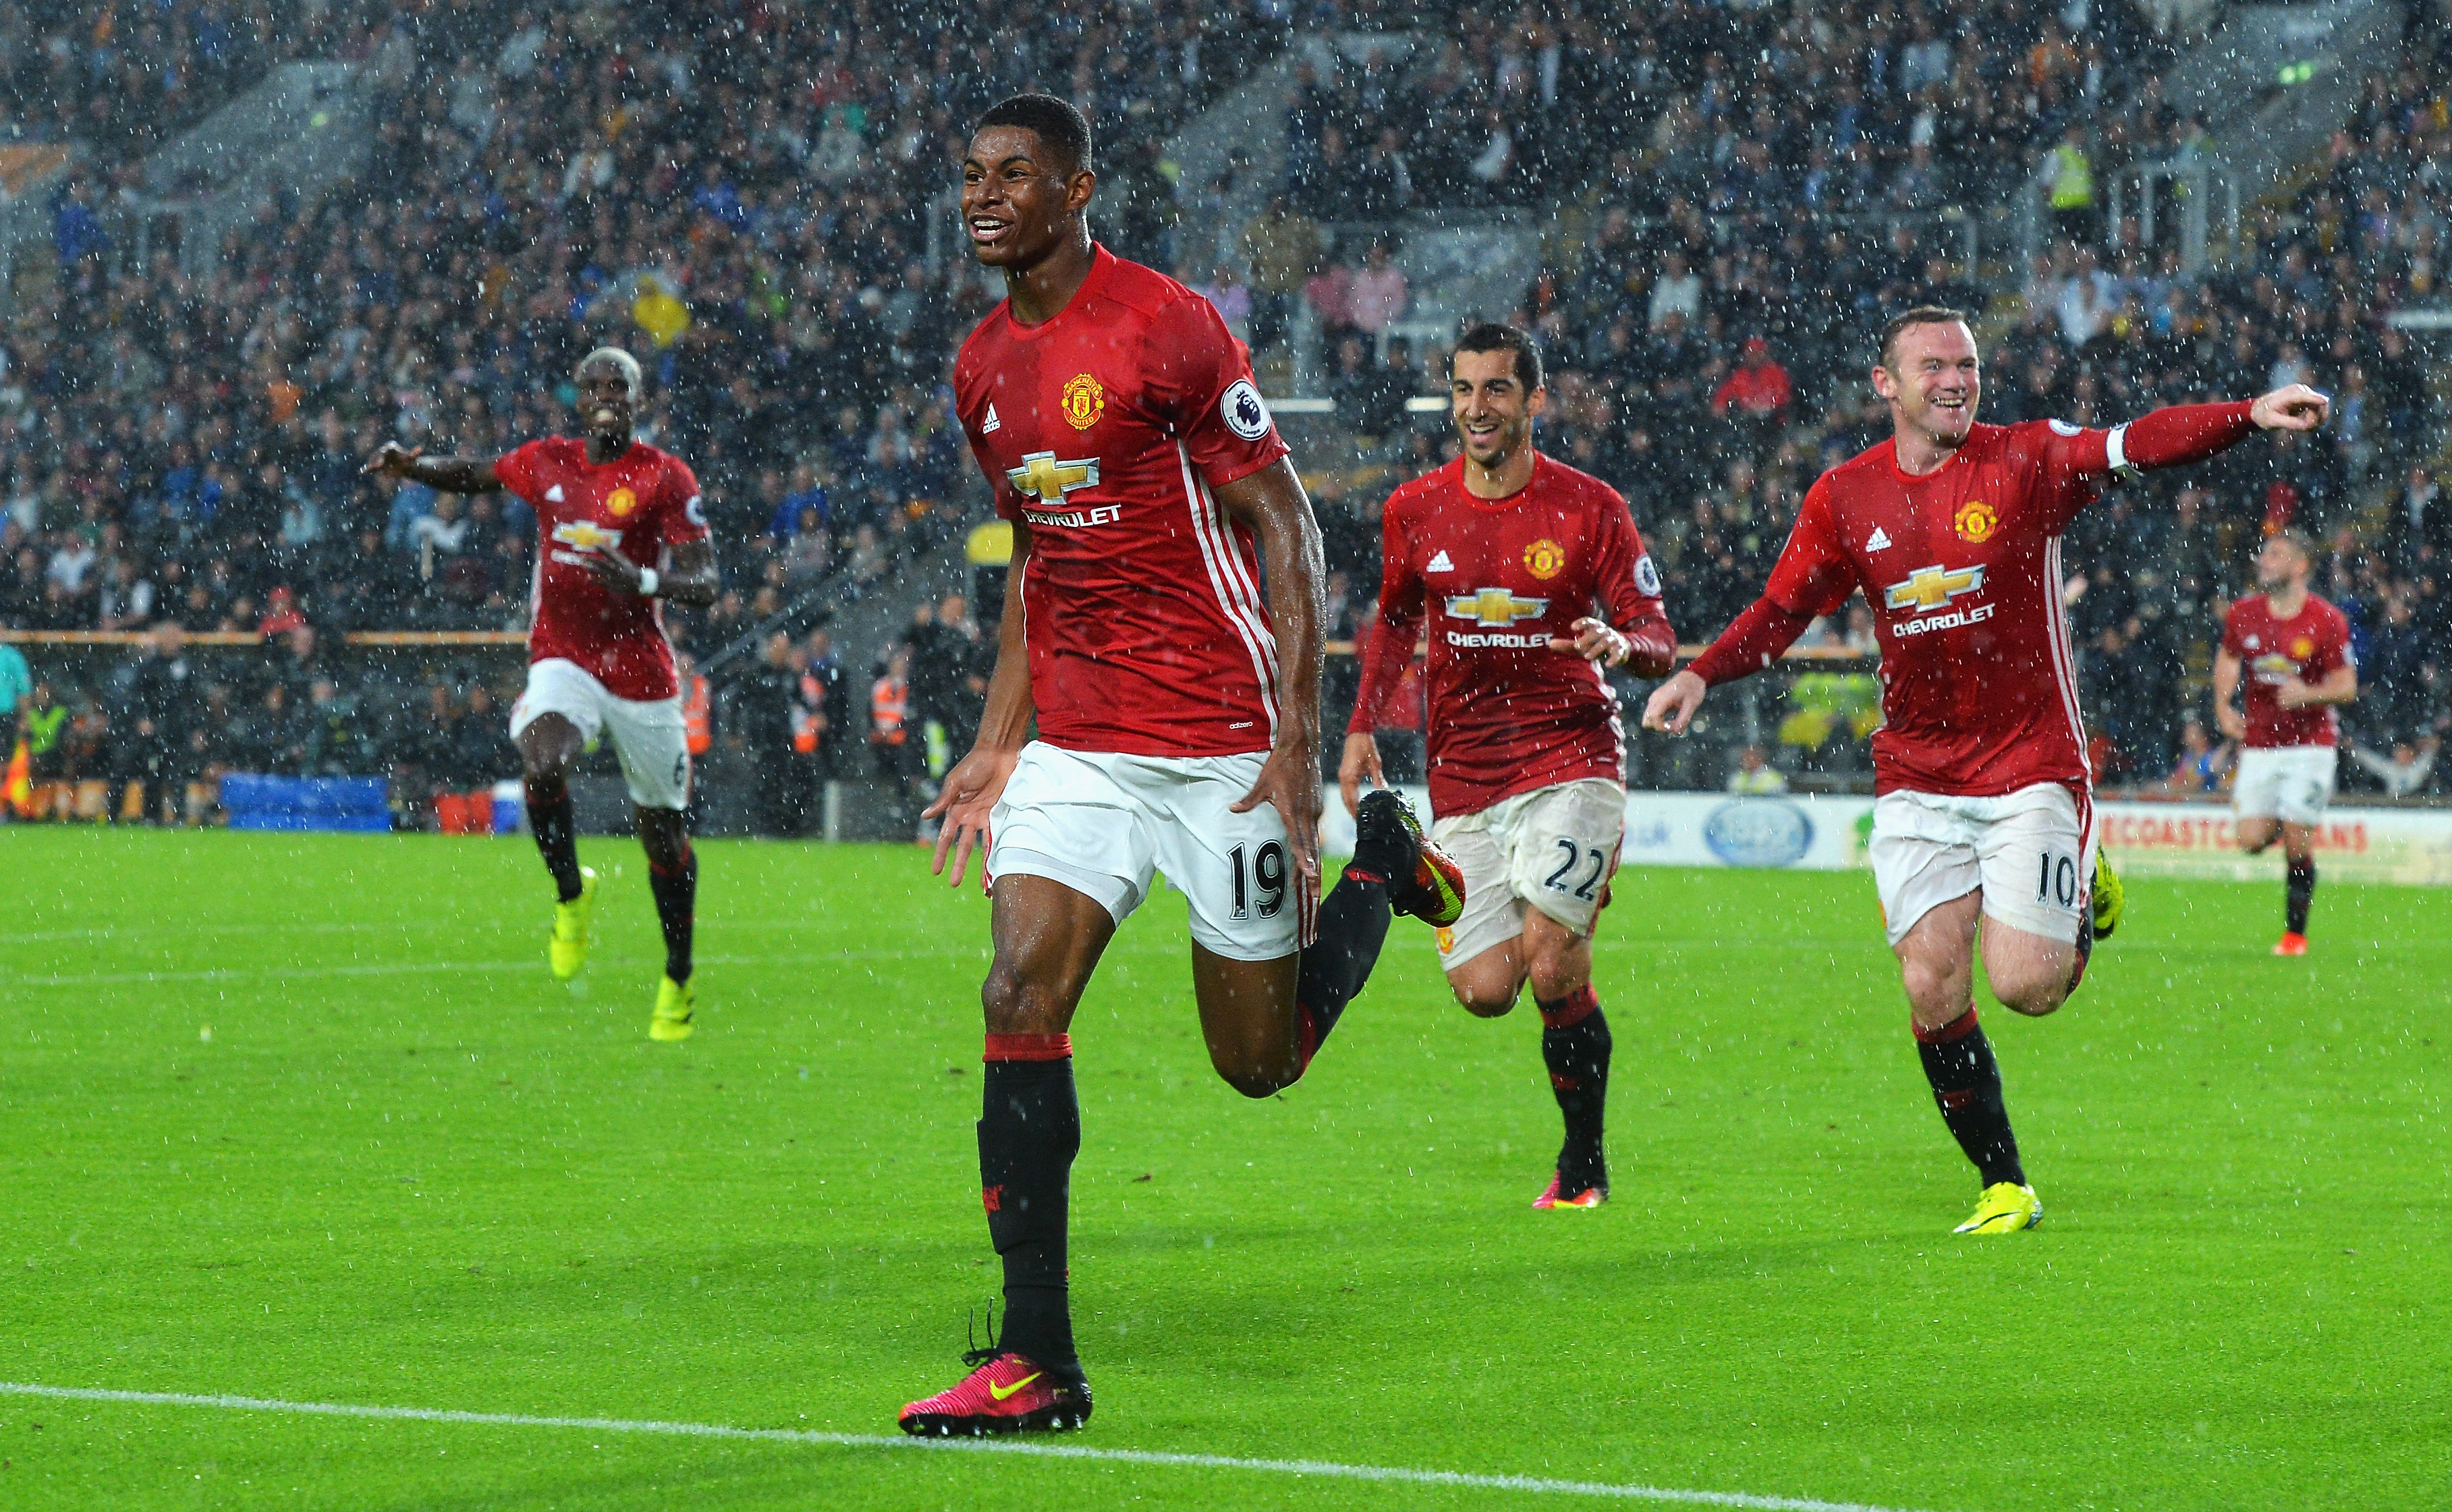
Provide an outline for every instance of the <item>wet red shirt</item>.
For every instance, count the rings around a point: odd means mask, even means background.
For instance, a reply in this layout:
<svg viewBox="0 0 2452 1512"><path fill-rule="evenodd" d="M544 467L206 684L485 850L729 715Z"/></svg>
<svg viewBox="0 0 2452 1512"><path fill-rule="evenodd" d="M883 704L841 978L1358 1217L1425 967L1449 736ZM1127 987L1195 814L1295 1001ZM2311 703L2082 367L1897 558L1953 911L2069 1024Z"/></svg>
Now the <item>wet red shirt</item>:
<svg viewBox="0 0 2452 1512"><path fill-rule="evenodd" d="M655 567L663 547L709 538L696 479L686 463L652 446L635 442L623 455L602 466L588 462L584 441L559 437L531 441L499 459L493 466L501 484L529 504L538 517L539 540L531 599L529 661L558 658L573 661L624 700L659 700L679 696L674 658L662 627L661 599L606 590L584 569L581 549L600 542L643 567Z"/></svg>
<svg viewBox="0 0 2452 1512"><path fill-rule="evenodd" d="M1000 304L961 346L955 371L958 414L1003 518L1026 523L1032 541L1021 590L1038 736L1068 749L1168 756L1221 756L1267 750L1274 736L1279 697L1277 653L1249 528L1226 517L1211 492L1287 455L1254 383L1246 352L1209 302L1177 282L1097 247L1091 274L1061 313L1037 326L1021 326Z"/></svg>
<svg viewBox="0 0 2452 1512"><path fill-rule="evenodd" d="M1572 639L1574 620L1596 613L1620 630L1674 645L1661 604L1659 580L1623 498L1606 483L1542 455L1526 488L1504 500L1478 500L1465 486L1461 458L1401 486L1389 500L1383 520L1384 558L1378 625L1372 638L1350 732L1366 733L1379 724L1383 701L1399 681L1426 622L1429 628L1429 783L1434 813L1442 817L1476 812L1515 795L1586 776L1623 777L1624 744L1616 699L1596 664L1575 653L1550 649L1550 638Z"/></svg>
<svg viewBox="0 0 2452 1512"><path fill-rule="evenodd" d="M2096 480L2107 472L2105 433L2052 422L1976 426L1948 462L1931 474L1913 478L1896 467L1894 443L1887 441L1824 474L1808 493L1792 534L1771 574L1764 598L1794 616L1830 614L1861 588L1873 612L1880 652L1885 726L1872 736L1877 794L1901 789L1954 795L2000 795L2038 782L2056 781L2082 790L2089 783L2068 622L2061 601L2061 534L2077 512L2096 497Z"/></svg>
<svg viewBox="0 0 2452 1512"><path fill-rule="evenodd" d="M2244 663L2243 684L2247 748L2337 745L2338 722L2335 708L2327 703L2285 710L2279 702L2279 688L2292 677L2313 685L2337 668L2354 665L2347 619L2334 605L2311 594L2288 620L2276 619L2264 595L2249 595L2235 601L2225 616L2223 648Z"/></svg>

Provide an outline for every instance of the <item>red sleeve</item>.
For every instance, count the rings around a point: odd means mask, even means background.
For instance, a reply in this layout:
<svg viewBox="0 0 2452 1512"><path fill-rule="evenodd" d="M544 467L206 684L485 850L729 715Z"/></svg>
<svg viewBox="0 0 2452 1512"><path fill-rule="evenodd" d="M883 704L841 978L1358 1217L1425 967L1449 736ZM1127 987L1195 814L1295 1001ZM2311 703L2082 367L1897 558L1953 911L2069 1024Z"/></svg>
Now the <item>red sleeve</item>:
<svg viewBox="0 0 2452 1512"><path fill-rule="evenodd" d="M701 488L692 469L678 458L667 460L664 481L665 506L660 517L661 539L665 545L672 545L707 540L711 533L703 512Z"/></svg>
<svg viewBox="0 0 2452 1512"><path fill-rule="evenodd" d="M1829 482L1827 476L1809 490L1790 537L1771 572L1762 599L1807 620L1834 611L1859 587L1854 564L1841 548L1829 510Z"/></svg>
<svg viewBox="0 0 2452 1512"><path fill-rule="evenodd" d="M2224 451L2256 430L2250 416L2251 402L2166 406L2107 430L2078 427L2060 421L2048 422L2041 457L2043 477L2053 486L2053 525L2063 525L2095 497L2095 481L2107 477L2126 481L2146 471L2204 460Z"/></svg>
<svg viewBox="0 0 2452 1512"><path fill-rule="evenodd" d="M1602 512L1598 593L1611 624L1629 638L1631 648L1627 665L1640 676L1664 677L1673 665L1676 645L1674 633L1664 612L1660 578L1622 499L1612 495Z"/></svg>
<svg viewBox="0 0 2452 1512"><path fill-rule="evenodd" d="M2221 646L2222 650L2236 658L2244 659L2246 654L2240 626L2241 618L2238 611L2238 606L2235 602L2225 613Z"/></svg>
<svg viewBox="0 0 2452 1512"><path fill-rule="evenodd" d="M1377 728L1382 708L1410 665L1426 613L1426 584L1413 568L1399 511L1393 502L1383 515L1383 576L1375 619L1366 644L1356 649L1362 659L1362 673L1348 734L1369 734Z"/></svg>
<svg viewBox="0 0 2452 1512"><path fill-rule="evenodd" d="M1787 611L1767 596L1747 608L1689 668L1710 687L1769 668L1805 632L1814 617Z"/></svg>
<svg viewBox="0 0 2452 1512"><path fill-rule="evenodd" d="M1194 296L1176 301L1153 320L1142 342L1142 383L1149 404L1185 443L1198 471L1213 487L1224 485L1257 471L1289 454L1255 384L1247 353L1207 299Z"/></svg>
<svg viewBox="0 0 2452 1512"><path fill-rule="evenodd" d="M542 459L543 441L530 441L497 459L492 466L498 481L511 493L534 506L538 501L534 469Z"/></svg>

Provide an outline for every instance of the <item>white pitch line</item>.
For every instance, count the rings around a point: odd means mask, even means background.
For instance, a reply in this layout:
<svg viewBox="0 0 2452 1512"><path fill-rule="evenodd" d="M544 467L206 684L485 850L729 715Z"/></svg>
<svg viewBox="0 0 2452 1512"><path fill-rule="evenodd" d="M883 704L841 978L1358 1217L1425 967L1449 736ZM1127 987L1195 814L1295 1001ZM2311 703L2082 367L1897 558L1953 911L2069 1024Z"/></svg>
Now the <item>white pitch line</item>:
<svg viewBox="0 0 2452 1512"><path fill-rule="evenodd" d="M1008 1438L932 1439L656 1421L485 1413L461 1410L310 1403L246 1397L68 1387L0 1381L0 1394L69 1401L200 1407L238 1411L491 1426L580 1429L597 1432L819 1444L856 1448L999 1453L1038 1458L1216 1470L1739 1508L1752 1512L1902 1512L1866 1503L1530 1477L1172 1452L1113 1449Z"/></svg>

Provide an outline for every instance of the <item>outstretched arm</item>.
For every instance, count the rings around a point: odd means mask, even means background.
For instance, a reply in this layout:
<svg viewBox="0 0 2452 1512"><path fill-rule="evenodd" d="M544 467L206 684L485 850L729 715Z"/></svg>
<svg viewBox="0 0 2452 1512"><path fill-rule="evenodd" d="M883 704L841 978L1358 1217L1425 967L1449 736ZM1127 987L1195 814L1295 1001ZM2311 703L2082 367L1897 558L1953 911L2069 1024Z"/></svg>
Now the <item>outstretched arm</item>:
<svg viewBox="0 0 2452 1512"><path fill-rule="evenodd" d="M989 818L1027 740L1034 711L1024 628L1024 582L1032 540L1025 520L1012 520L1012 553L1008 565L998 653L975 747L947 774L938 798L923 811L926 817L944 816L934 852L933 870L943 874L949 849L956 853L949 885L959 886L975 845L984 852L990 838Z"/></svg>
<svg viewBox="0 0 2452 1512"><path fill-rule="evenodd" d="M1317 821L1319 811L1319 695L1323 655L1321 625L1325 618L1324 569L1321 537L1312 507L1291 461L1281 456L1269 465L1215 490L1219 505L1230 517L1253 526L1263 556L1278 670L1277 729L1266 763L1250 792L1232 808L1244 813L1267 801L1279 810L1304 885L1316 890L1319 879Z"/></svg>
<svg viewBox="0 0 2452 1512"><path fill-rule="evenodd" d="M501 486L491 459L425 456L423 448L405 447L396 442L386 442L362 469L363 474L406 479L443 492L470 495L494 491Z"/></svg>
<svg viewBox="0 0 2452 1512"><path fill-rule="evenodd" d="M2329 415L2330 398L2304 384L2288 384L2251 401L2167 406L2106 431L2083 431L2057 439L2055 448L2065 465L2082 476L2130 478L2142 472L2203 460L2228 448L2257 429L2308 432L2323 426Z"/></svg>

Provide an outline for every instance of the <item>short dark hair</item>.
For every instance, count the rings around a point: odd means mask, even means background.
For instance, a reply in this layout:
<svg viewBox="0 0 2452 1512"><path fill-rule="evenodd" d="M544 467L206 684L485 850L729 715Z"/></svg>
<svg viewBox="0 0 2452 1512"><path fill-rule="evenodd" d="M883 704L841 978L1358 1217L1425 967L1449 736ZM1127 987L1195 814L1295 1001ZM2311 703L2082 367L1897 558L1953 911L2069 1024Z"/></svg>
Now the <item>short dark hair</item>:
<svg viewBox="0 0 2452 1512"><path fill-rule="evenodd" d="M1451 352L1451 374L1454 356L1466 352L1508 351L1513 354L1513 372L1528 395L1544 387L1543 361L1538 346L1528 334L1506 324L1483 321L1466 328Z"/></svg>
<svg viewBox="0 0 2452 1512"><path fill-rule="evenodd" d="M1077 107L1055 95L1031 92L1013 95L995 105L979 117L973 132L999 126L1027 129L1037 134L1045 147L1068 164L1072 172L1093 167L1093 140L1090 123Z"/></svg>
<svg viewBox="0 0 2452 1512"><path fill-rule="evenodd" d="M1907 329L1917 325L1957 323L1972 325L1968 312L1949 306L1931 304L1915 306L1893 317L1884 325L1877 359L1879 365L1888 368L1894 359L1897 338Z"/></svg>

